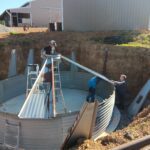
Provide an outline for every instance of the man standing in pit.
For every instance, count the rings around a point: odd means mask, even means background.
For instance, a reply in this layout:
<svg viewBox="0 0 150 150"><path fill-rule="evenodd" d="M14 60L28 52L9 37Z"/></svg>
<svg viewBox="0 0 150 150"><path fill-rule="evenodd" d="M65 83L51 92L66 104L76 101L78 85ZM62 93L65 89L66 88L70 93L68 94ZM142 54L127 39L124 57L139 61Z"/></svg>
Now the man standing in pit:
<svg viewBox="0 0 150 150"><path fill-rule="evenodd" d="M86 100L88 101L86 102L94 102L95 98L96 87L99 82L101 79L102 78L96 77L92 77L88 82L89 92Z"/></svg>
<svg viewBox="0 0 150 150"><path fill-rule="evenodd" d="M120 75L120 80L118 81L112 81L114 84L116 88L116 101L115 101L117 106L121 109L124 109L124 105L127 94L127 85L126 80L127 76L123 74Z"/></svg>

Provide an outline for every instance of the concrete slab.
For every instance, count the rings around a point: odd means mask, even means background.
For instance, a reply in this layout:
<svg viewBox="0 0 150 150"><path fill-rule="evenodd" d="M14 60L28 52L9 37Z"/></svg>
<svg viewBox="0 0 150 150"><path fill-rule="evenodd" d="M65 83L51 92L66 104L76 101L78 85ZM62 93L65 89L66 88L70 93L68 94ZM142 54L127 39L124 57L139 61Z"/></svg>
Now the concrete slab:
<svg viewBox="0 0 150 150"><path fill-rule="evenodd" d="M15 97L9 100L4 103L3 102L0 106L0 110L1 112L5 112L14 114L18 114L24 102L25 98L25 94L22 94L22 95Z"/></svg>
<svg viewBox="0 0 150 150"><path fill-rule="evenodd" d="M67 108L68 111L70 112L79 111L83 104L86 99L86 97L88 93L87 91L74 89L70 89L64 88L63 91L65 101ZM25 100L25 94L22 94L22 95L15 97L11 99L6 102L1 104L0 109L1 112L6 112L14 114L18 114ZM61 113L63 109L62 105L62 101L58 101L56 104L56 109L57 113Z"/></svg>

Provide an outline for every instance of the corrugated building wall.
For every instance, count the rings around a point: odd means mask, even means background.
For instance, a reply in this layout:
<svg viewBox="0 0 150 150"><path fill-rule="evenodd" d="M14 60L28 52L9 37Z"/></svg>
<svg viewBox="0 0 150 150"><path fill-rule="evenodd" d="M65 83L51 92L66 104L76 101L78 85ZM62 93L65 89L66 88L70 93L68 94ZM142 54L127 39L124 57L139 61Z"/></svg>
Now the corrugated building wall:
<svg viewBox="0 0 150 150"><path fill-rule="evenodd" d="M146 29L150 29L150 0L63 0L63 20L64 30L67 31L91 31L110 30L127 30Z"/></svg>
<svg viewBox="0 0 150 150"><path fill-rule="evenodd" d="M61 22L62 18L62 14L61 10L62 12L61 6L62 8L61 4L62 6L61 0L35 0L37 1L32 1L31 6L31 10L32 20L33 26L49 26L47 25L51 22Z"/></svg>

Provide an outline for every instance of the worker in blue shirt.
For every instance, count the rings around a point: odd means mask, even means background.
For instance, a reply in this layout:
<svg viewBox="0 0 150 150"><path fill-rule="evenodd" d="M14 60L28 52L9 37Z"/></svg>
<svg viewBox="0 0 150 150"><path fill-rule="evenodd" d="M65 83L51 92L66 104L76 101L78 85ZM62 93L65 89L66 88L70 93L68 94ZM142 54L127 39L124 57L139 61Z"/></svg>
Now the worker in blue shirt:
<svg viewBox="0 0 150 150"><path fill-rule="evenodd" d="M94 102L95 98L96 86L101 79L102 78L97 77L93 77L88 81L89 93L86 100L89 102Z"/></svg>

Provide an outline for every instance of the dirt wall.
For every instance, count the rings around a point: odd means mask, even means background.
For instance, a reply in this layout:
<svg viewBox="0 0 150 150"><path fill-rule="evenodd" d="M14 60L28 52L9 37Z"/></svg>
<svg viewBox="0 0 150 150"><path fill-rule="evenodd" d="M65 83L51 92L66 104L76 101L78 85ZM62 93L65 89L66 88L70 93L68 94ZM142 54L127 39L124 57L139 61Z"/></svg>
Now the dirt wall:
<svg viewBox="0 0 150 150"><path fill-rule="evenodd" d="M77 60L79 63L96 71L102 73L103 71L105 52L106 48L108 51L108 59L106 63L106 76L114 80L118 80L121 73L126 74L130 92L133 98L135 96L144 84L150 77L150 49L143 48L125 47L101 44L90 39L101 36L102 37L109 34L101 32L102 33L95 32L97 33L89 32L85 33L65 32L59 32L51 33L43 32L41 33L35 33L23 35L14 35L1 40L0 39L0 43L10 40L8 41L10 42L4 45L1 44L0 51L0 69L1 67L0 75L0 79L6 78L7 74L10 54L12 49L17 49L18 54L18 60L17 58L18 66L17 68L19 73L23 73L26 65L26 61L28 52L30 48L35 49L35 63L41 63L40 54L40 49L47 45L48 41L52 39L56 40L58 45L58 52L59 52L66 56L70 56L72 51L76 52ZM108 33L111 34L113 33Z"/></svg>
<svg viewBox="0 0 150 150"><path fill-rule="evenodd" d="M116 46L102 45L83 43L79 49L78 60L81 64L86 66L92 69L102 73L104 64L105 52L106 48L108 51L108 56L106 64L106 76L111 79L116 80L118 80L121 73L128 75L127 76L127 80L129 87L129 93L134 97L137 93L148 79L149 79L150 75L150 68L149 70L150 64L150 50L148 49L143 48L123 47Z"/></svg>

